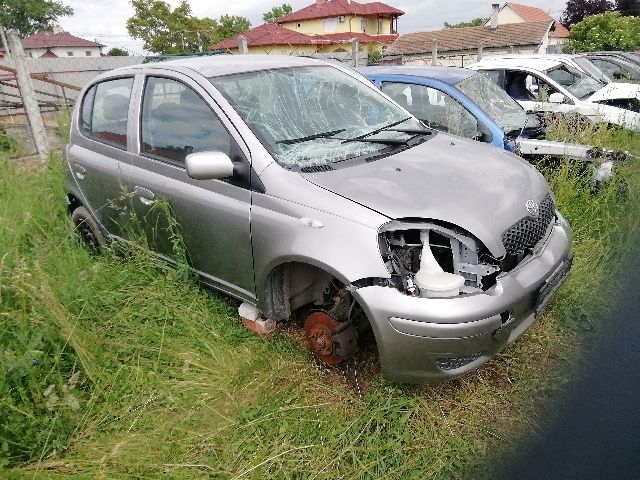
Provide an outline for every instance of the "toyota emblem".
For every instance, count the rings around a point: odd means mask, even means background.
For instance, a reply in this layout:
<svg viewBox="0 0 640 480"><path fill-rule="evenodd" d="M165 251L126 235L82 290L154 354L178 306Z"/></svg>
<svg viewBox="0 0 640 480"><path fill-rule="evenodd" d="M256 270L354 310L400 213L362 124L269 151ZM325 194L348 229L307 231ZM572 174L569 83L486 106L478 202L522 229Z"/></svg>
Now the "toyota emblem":
<svg viewBox="0 0 640 480"><path fill-rule="evenodd" d="M534 201L529 199L526 203L526 208L530 215L534 216L538 216L539 212L539 208L538 204Z"/></svg>

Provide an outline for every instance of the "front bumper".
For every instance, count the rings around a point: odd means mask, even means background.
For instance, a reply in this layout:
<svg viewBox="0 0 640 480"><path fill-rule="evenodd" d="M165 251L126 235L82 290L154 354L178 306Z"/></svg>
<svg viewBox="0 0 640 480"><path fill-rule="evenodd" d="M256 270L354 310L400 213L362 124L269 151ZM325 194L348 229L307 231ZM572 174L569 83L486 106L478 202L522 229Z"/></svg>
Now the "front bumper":
<svg viewBox="0 0 640 480"><path fill-rule="evenodd" d="M389 380L411 383L424 383L444 381L456 378L478 367L525 332L539 316L555 291L566 280L571 264L570 252L571 230L560 214L545 240L513 270L498 277L496 285L486 292L461 296L454 298L431 299L408 296L393 288L380 286L363 287L353 293L364 310L373 328L377 343L383 375Z"/></svg>

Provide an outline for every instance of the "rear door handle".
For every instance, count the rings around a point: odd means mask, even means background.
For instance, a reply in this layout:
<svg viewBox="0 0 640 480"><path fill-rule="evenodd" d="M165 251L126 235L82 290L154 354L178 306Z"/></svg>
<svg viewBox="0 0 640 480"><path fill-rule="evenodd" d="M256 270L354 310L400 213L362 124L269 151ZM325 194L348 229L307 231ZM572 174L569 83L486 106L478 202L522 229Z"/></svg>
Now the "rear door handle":
<svg viewBox="0 0 640 480"><path fill-rule="evenodd" d="M82 165L78 163L75 163L73 169L76 175L79 179L84 179L85 177L86 172L86 168Z"/></svg>
<svg viewBox="0 0 640 480"><path fill-rule="evenodd" d="M148 189L140 186L134 186L134 194L138 196L141 202L145 205L151 205L155 197L154 193Z"/></svg>

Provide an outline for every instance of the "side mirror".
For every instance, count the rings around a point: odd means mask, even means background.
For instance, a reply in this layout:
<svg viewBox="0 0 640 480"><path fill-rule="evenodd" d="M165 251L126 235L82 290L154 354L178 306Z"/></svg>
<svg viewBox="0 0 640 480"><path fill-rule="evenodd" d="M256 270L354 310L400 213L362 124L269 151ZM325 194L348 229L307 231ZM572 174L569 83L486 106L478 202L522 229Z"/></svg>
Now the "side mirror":
<svg viewBox="0 0 640 480"><path fill-rule="evenodd" d="M199 180L218 179L223 179L233 176L234 172L234 164L227 154L215 151L207 151L194 153L187 155L185 160L186 172L191 178Z"/></svg>
<svg viewBox="0 0 640 480"><path fill-rule="evenodd" d="M557 104L561 104L565 102L565 96L558 92L554 92L556 93L552 93L549 97L549 102L552 103Z"/></svg>

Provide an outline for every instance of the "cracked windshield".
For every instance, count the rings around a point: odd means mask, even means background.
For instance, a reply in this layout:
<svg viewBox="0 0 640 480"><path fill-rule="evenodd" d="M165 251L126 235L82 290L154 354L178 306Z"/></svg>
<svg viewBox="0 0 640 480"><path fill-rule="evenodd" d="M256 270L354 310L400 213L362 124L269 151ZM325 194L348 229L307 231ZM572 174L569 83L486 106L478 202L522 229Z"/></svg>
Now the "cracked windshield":
<svg viewBox="0 0 640 480"><path fill-rule="evenodd" d="M302 167L328 164L363 156L395 153L399 147L407 146L413 136L426 131L420 122L365 84L338 69L328 66L312 66L259 71L211 78L211 82L220 90L279 163L287 167Z"/></svg>

